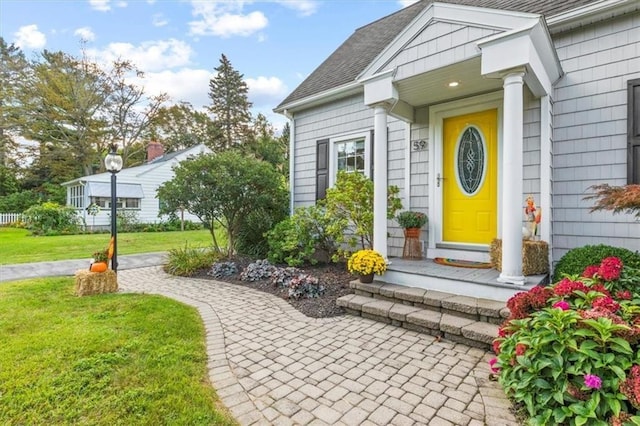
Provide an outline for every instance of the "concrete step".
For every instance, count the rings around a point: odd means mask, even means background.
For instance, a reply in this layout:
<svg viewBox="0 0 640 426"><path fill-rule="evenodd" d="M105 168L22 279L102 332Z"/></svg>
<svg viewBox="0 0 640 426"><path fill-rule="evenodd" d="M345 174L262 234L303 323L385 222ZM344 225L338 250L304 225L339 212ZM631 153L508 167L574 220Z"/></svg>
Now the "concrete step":
<svg viewBox="0 0 640 426"><path fill-rule="evenodd" d="M432 290L377 282L365 284L358 281L351 281L350 286L356 293L337 298L337 305L344 307L348 313L441 337L452 341L486 349L491 348L492 341L497 335L499 325L509 316L509 310L505 307L505 302L459 295Z"/></svg>

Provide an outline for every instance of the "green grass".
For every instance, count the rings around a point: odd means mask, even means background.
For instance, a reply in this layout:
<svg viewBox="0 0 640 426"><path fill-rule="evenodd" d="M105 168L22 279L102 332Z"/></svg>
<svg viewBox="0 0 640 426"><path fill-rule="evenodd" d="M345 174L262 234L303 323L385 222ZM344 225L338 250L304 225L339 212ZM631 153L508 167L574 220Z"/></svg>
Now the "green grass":
<svg viewBox="0 0 640 426"><path fill-rule="evenodd" d="M215 392L207 382L204 328L196 310L180 303L160 296L131 294L111 294L78 298L73 293L73 283L71 278L52 278L25 281L0 285L0 425L46 424L137 425L234 425L234 421L221 406Z"/></svg>
<svg viewBox="0 0 640 426"><path fill-rule="evenodd" d="M107 247L110 239L110 234L92 234L57 236L30 236L28 231L23 229L0 227L0 264L13 264L72 259L90 259L94 252ZM122 255L163 251L184 247L187 242L190 247L208 247L212 245L212 238L208 230L192 231L158 232L134 233L118 233L118 254ZM220 237L217 241L223 241Z"/></svg>

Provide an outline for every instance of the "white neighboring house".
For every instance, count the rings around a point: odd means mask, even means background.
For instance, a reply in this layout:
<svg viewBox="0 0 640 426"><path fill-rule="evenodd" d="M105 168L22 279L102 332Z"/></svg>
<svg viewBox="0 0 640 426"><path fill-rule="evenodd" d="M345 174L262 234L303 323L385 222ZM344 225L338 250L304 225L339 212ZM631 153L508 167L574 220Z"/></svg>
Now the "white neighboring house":
<svg viewBox="0 0 640 426"><path fill-rule="evenodd" d="M117 173L117 183L116 194L118 201L118 210L134 211L139 222L144 223L155 223L160 221L159 212L161 200L156 197L158 187L167 181L171 180L174 176L173 167L190 157L211 152L205 145L201 144L176 152L164 154L162 147L159 143L150 143L147 153L147 163L139 166L124 169ZM67 189L67 205L77 209L79 216L83 218L87 226L105 227L110 225L111 197L111 173L106 172L82 177L61 184ZM87 207L94 202L100 207L100 212L94 217L88 214ZM185 220L200 222L197 217L185 211L184 216Z"/></svg>

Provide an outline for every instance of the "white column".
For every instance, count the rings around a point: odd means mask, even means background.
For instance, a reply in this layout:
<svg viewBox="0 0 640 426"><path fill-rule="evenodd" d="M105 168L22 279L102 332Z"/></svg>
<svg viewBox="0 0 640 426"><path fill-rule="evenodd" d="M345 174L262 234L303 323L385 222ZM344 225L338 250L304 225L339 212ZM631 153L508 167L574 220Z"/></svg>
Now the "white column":
<svg viewBox="0 0 640 426"><path fill-rule="evenodd" d="M523 185L523 80L524 72L512 72L504 77L504 100L503 127L504 131L503 144L503 172L502 185L503 189L502 200L503 209L502 216L502 271L497 281L521 285L526 282L522 272L522 227L524 202L522 189Z"/></svg>
<svg viewBox="0 0 640 426"><path fill-rule="evenodd" d="M373 248L377 251L385 258L387 258L387 189L388 185L387 178L387 148L388 144L387 135L387 112L385 108L381 106L376 106L374 110L374 174L373 178L374 186L373 211L374 218L373 223Z"/></svg>

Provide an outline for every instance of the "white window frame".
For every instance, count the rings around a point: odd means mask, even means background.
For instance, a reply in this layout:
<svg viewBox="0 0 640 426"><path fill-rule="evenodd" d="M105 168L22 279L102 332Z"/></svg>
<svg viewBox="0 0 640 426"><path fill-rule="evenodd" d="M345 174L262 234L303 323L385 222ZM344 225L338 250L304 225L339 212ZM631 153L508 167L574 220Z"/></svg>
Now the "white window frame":
<svg viewBox="0 0 640 426"><path fill-rule="evenodd" d="M69 204L76 209L81 210L84 208L84 185L77 185L69 187Z"/></svg>
<svg viewBox="0 0 640 426"><path fill-rule="evenodd" d="M123 198L117 197L117 209L124 210L141 210L141 199L137 198ZM98 205L103 209L111 209L111 197L90 197L92 203L96 203ZM137 207L126 207L126 202L133 200L137 200Z"/></svg>
<svg viewBox="0 0 640 426"><path fill-rule="evenodd" d="M330 157L329 162L329 187L334 186L337 177L338 167L337 161L338 153L338 146L343 143L360 140L364 140L364 163L364 176L371 178L371 130L363 130L361 131L345 134L329 138L329 153Z"/></svg>

